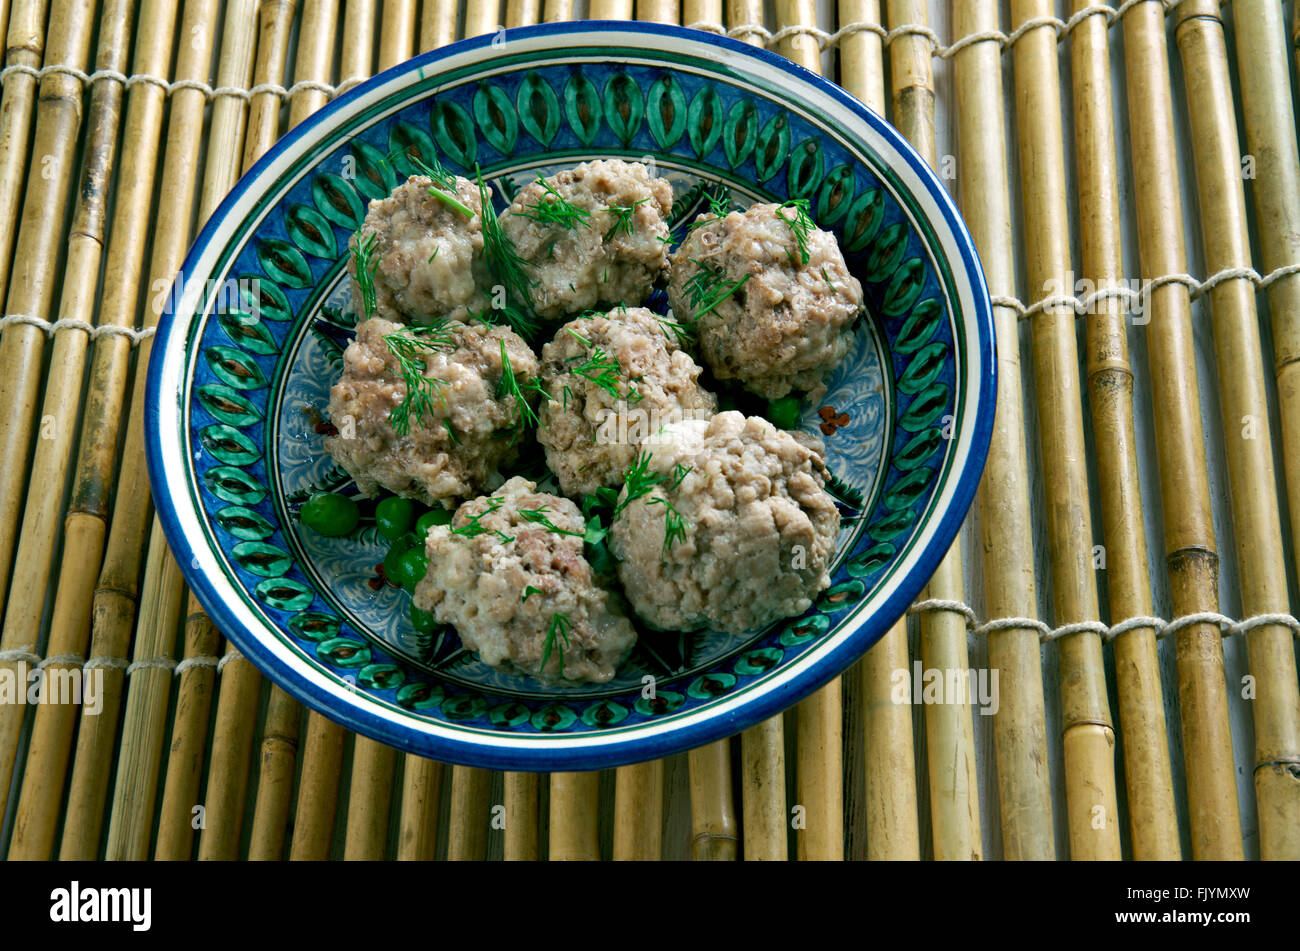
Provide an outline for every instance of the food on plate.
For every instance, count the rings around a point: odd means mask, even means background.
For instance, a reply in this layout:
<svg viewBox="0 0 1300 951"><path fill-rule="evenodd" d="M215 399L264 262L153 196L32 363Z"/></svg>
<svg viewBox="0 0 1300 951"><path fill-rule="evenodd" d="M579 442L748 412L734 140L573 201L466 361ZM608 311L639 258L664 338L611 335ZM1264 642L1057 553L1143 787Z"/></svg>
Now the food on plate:
<svg viewBox="0 0 1300 951"><path fill-rule="evenodd" d="M443 321L427 327L405 326L377 317L362 322L344 353L342 378L331 389L329 417L338 434L325 439L325 450L351 475L364 495L373 496L381 489L429 504L469 498L501 480L500 469L516 458L525 425L533 419L538 360L526 343L508 327Z"/></svg>
<svg viewBox="0 0 1300 951"><path fill-rule="evenodd" d="M576 319L564 325L542 349L541 382L550 398L540 403L537 435L562 491L569 496L582 496L604 486L617 488L636 456L639 444L668 424L691 418L709 419L717 410L717 399L698 384L701 369L680 345L681 328L644 307L619 307L603 315Z"/></svg>
<svg viewBox="0 0 1300 951"><path fill-rule="evenodd" d="M653 451L642 451L620 494L608 541L628 600L639 618L654 628L685 631L706 627L734 634L804 612L830 581L829 569L841 517L825 487L827 474L821 445L804 443L761 418L725 411L707 422L687 421L671 426Z"/></svg>
<svg viewBox="0 0 1300 951"><path fill-rule="evenodd" d="M734 380L759 396L775 400L801 390L815 400L824 390L824 380L850 348L854 322L864 306L861 283L849 273L834 235L816 228L802 199L783 204L756 204L745 210L700 215L672 257L668 294L675 318L690 325L696 334L701 361L719 381Z"/></svg>
<svg viewBox="0 0 1300 951"><path fill-rule="evenodd" d="M723 194L714 195L670 258L672 187L638 162L593 161L527 183L498 215L488 186L427 165L370 208L350 247L351 291L359 322L330 395L325 448L367 497L389 493L371 507L338 492L316 492L301 506L302 523L323 535L350 536L372 531L390 544L371 586L396 585L411 593L410 622L425 635L449 624L483 663L553 684L608 683L642 636L707 628L733 636L802 613L828 584L840 518L821 441L799 430L806 404L826 390L824 380L846 353L864 298L832 235L816 228L804 200L733 210ZM528 344L555 318L569 318L542 347L540 360Z"/></svg>
<svg viewBox="0 0 1300 951"><path fill-rule="evenodd" d="M382 200L371 201L362 226L349 241L348 271L351 281L353 309L358 314L374 313L392 322L427 324L442 318L465 319L470 308L484 309L486 300L478 287L487 281L480 190L476 183L429 168L432 175L413 175Z"/></svg>
<svg viewBox="0 0 1300 951"><path fill-rule="evenodd" d="M605 160L585 163L531 183L521 189L500 221L503 232L520 256L533 283L530 291L533 310L543 318L558 318L592 308L642 304L667 270L669 233L666 221L674 198L669 183L652 175L644 164Z"/></svg>
<svg viewBox="0 0 1300 951"><path fill-rule="evenodd" d="M431 526L425 540L428 569L415 588L414 606L442 623L454 625L464 645L492 667L509 666L548 682L607 682L636 641L636 632L624 612L619 596L602 585L583 553L585 521L577 506L567 499L536 491L535 483L514 476L491 495L466 502L457 509L449 525Z"/></svg>

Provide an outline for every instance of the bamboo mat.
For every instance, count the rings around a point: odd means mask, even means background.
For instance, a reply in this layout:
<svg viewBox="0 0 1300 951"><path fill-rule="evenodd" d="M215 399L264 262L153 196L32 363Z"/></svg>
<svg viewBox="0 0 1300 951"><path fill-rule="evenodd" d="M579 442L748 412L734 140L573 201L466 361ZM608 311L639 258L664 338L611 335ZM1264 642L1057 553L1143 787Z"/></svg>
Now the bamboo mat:
<svg viewBox="0 0 1300 951"><path fill-rule="evenodd" d="M1300 858L1300 718L1293 605L1300 520L1300 169L1296 146L1294 4L1267 0L1009 0L683 0L506 0L504 6L472 0L231 0L3 0L0 32L7 37L0 110L0 669L42 664L45 681L79 666L104 671L104 711L84 718L74 704L0 705L0 847L9 858L798 859L883 858ZM462 36L583 16L682 23L769 47L837 81L895 123L953 191L977 244L995 303L1001 374L996 429L981 492L962 535L907 618L844 677L790 711L729 740L663 761L595 774L496 774L408 757L305 712L233 651L188 594L151 511L143 463L143 371L159 306L192 236L242 172L287 129L365 76ZM897 673L970 669L997 680L996 713L963 703L894 703Z"/></svg>

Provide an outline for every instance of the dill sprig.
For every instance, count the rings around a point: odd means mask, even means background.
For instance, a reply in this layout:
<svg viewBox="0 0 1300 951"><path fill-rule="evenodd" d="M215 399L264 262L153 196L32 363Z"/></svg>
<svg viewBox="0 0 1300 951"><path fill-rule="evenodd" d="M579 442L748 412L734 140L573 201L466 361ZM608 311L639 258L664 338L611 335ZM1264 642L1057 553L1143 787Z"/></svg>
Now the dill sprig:
<svg viewBox="0 0 1300 951"><path fill-rule="evenodd" d="M372 260L379 236L374 231L363 237L359 237L351 251L356 271L356 280L361 293L363 308L367 319L373 315L377 305L377 300L373 280L378 261Z"/></svg>
<svg viewBox="0 0 1300 951"><path fill-rule="evenodd" d="M721 220L730 212L730 187L720 183L717 188L708 198L708 204L711 217L698 219L688 226L688 232Z"/></svg>
<svg viewBox="0 0 1300 951"><path fill-rule="evenodd" d="M490 199L489 189L476 166L477 181L480 193L482 233L485 260L492 275L518 303L512 305L508 299L504 307L497 309L516 333L528 340L538 331L538 324L533 311L531 294L532 282L528 276L526 263L504 231Z"/></svg>
<svg viewBox="0 0 1300 951"><path fill-rule="evenodd" d="M456 534L468 538L473 538L488 533L488 529L480 523L482 519L500 509L504 503L500 497L490 497L487 501L487 506L485 510L467 518L466 524L457 528L451 529L452 534ZM502 535L501 531L497 530L498 537ZM514 540L506 537L507 541Z"/></svg>
<svg viewBox="0 0 1300 951"><path fill-rule="evenodd" d="M674 336L679 346L684 347L691 346L695 340L693 330L681 322L662 315L656 315L658 320L666 335L670 333Z"/></svg>
<svg viewBox="0 0 1300 951"><path fill-rule="evenodd" d="M649 451L641 451L625 474L625 481L626 496L615 505L612 517L617 518L630 503L649 494L664 478L661 474L651 471L649 467L652 455Z"/></svg>
<svg viewBox="0 0 1300 951"><path fill-rule="evenodd" d="M662 496L657 496L647 500L647 505L655 505L662 504L665 508L665 532L662 553L666 556L674 544L678 541L684 541L689 524L667 498Z"/></svg>
<svg viewBox="0 0 1300 951"><path fill-rule="evenodd" d="M428 190L429 194L440 200L449 207L459 212L467 218L472 218L474 214L473 209L461 202L457 196L456 177L442 166L435 156L429 163L425 161L409 145L404 155L419 172L430 179L433 183ZM395 153L390 153L389 158Z"/></svg>
<svg viewBox="0 0 1300 951"><path fill-rule="evenodd" d="M447 407L445 391L447 381L425 375L427 371L426 356L454 349L454 340L444 323L440 321L427 327L409 327L383 336L386 347L396 360L407 391L402 400L389 414L390 425L398 436L408 435L412 420L418 424L424 417L435 415L434 401L439 400Z"/></svg>
<svg viewBox="0 0 1300 951"><path fill-rule="evenodd" d="M634 234L634 216L636 208L649 199L642 198L627 206L617 205L610 205L609 209L615 216L614 222L604 235L603 240L607 241L620 233L630 236Z"/></svg>
<svg viewBox="0 0 1300 951"><path fill-rule="evenodd" d="M685 283L684 287L692 310L691 320L695 323L715 309L750 278L748 272L736 281L726 280L724 267L717 265L713 265L698 259L691 259L698 269Z"/></svg>
<svg viewBox="0 0 1300 951"><path fill-rule="evenodd" d="M675 491L690 472L693 471L693 467L685 465L684 463L679 463L674 466L672 481L669 484L670 489Z"/></svg>
<svg viewBox="0 0 1300 951"><path fill-rule="evenodd" d="M589 226L590 213L569 201L539 174L536 181L543 189L543 193L536 202L530 205L524 205L515 214L542 224L553 225L566 229L572 229L578 225Z"/></svg>
<svg viewBox="0 0 1300 951"><path fill-rule="evenodd" d="M583 538L585 533L562 529L553 522L546 513L549 511L549 504L544 504L536 509L519 509L518 514L526 522L539 525L551 533Z"/></svg>
<svg viewBox="0 0 1300 951"><path fill-rule="evenodd" d="M564 662L562 650L558 650L558 640L563 638L565 648L570 646L569 634L571 622L567 613L555 613L551 617L544 641L540 669L544 670L552 652L556 651L559 661L559 672L562 676Z"/></svg>
<svg viewBox="0 0 1300 951"><path fill-rule="evenodd" d="M815 226L809 214L809 201L805 199L793 199L784 203L776 209L775 214L785 222L794 236L799 257L797 263L794 254L787 247L786 252L792 264L799 266L808 264L810 257L808 240ZM793 217L789 218L780 210L784 208L793 209Z"/></svg>
<svg viewBox="0 0 1300 951"><path fill-rule="evenodd" d="M596 346L585 362L571 370L573 374L584 378L600 387L617 399L626 396L620 386L622 369L617 359Z"/></svg>
<svg viewBox="0 0 1300 951"><path fill-rule="evenodd" d="M521 602L525 603L532 594L541 594L543 593L541 589L531 585L527 585L521 598Z"/></svg>
<svg viewBox="0 0 1300 951"><path fill-rule="evenodd" d="M566 326L565 331L579 341L584 347L589 349L592 345L591 341L581 334L571 328Z"/></svg>
<svg viewBox="0 0 1300 951"><path fill-rule="evenodd" d="M535 425L538 421L537 414L528 402L525 393L535 392L553 402L538 376L520 383L507 354L505 340L501 339L500 346L502 372L497 391L497 397L508 395L513 397L520 414L520 421L523 426Z"/></svg>

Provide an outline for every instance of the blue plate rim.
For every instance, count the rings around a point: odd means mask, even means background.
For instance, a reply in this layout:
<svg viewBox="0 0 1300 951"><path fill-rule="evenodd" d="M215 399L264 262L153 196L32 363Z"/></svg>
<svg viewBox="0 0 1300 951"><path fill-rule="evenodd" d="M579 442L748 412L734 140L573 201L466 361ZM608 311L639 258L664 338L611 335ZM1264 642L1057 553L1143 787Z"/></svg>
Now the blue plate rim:
<svg viewBox="0 0 1300 951"><path fill-rule="evenodd" d="M950 501L915 563L876 610L863 618L844 643L805 669L796 682L754 698L736 712L725 712L662 734L556 748L542 741L530 746L494 747L466 738L450 738L399 727L358 705L334 706L239 624L205 572L195 567L197 551L181 526L174 495L153 491L155 509L166 538L191 590L220 629L252 664L305 706L352 730L412 753L451 763L517 771L593 770L658 758L722 739L778 713L819 689L842 672L885 634L922 590L956 538L981 480L994 426L998 371L995 325L985 276L974 242L954 202L930 167L891 124L841 87L775 53L728 38L678 26L635 21L586 20L506 29L504 39L620 32L707 42L740 56L754 59L812 85L861 119L907 162L948 225L974 296L971 319L977 330L977 347L972 350L972 365L979 368L970 448ZM225 218L268 166L353 101L399 76L493 44L496 34L486 34L426 52L381 72L334 98L281 137L241 178L201 228L173 282L153 340L145 390L146 461L151 487L166 486L160 418L163 394L163 359L152 355L167 352L178 332L171 303L181 298L187 276L213 240Z"/></svg>

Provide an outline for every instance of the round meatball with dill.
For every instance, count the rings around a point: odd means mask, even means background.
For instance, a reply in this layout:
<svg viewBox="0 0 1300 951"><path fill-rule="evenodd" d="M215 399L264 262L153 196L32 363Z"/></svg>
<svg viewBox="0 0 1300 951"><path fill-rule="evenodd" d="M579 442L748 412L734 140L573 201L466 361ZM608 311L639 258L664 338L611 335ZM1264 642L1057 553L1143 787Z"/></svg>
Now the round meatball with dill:
<svg viewBox="0 0 1300 951"><path fill-rule="evenodd" d="M760 417L746 417L735 411L720 413L707 422L687 421L668 427L655 451L641 451L617 500L608 546L618 563L618 573L632 608L645 623L659 629L684 631L706 628L735 634L802 613L831 581L829 571L840 520L833 498L824 489L828 473L818 446L800 441Z"/></svg>
<svg viewBox="0 0 1300 951"><path fill-rule="evenodd" d="M466 502L456 510L450 525L433 526L426 537L427 572L414 589L414 606L456 629L465 647L476 652L482 662L494 667L509 667L546 682L607 682L634 646L636 635L617 595L604 587L583 554L584 518L575 504L566 499L536 491L536 484L515 476L491 495Z"/></svg>
<svg viewBox="0 0 1300 951"><path fill-rule="evenodd" d="M540 316L551 320L594 308L643 303L666 272L670 239L667 221L674 199L670 183L652 175L645 165L617 160L601 160L581 164L524 186L500 219L503 234L518 255L530 281L531 308Z"/></svg>
<svg viewBox="0 0 1300 951"><path fill-rule="evenodd" d="M344 368L341 378L331 389L328 413L337 434L325 439L325 450L353 477L363 494L374 497L381 489L431 505L465 499L502 482L501 468L514 462L527 428L536 422L534 406L538 397L537 358L525 342L508 327L440 321L425 327L402 325L377 317L362 322L343 356Z"/></svg>
<svg viewBox="0 0 1300 951"><path fill-rule="evenodd" d="M672 257L668 295L675 318L691 327L697 337L700 358L719 381L735 381L759 396L775 400L797 391L817 399L824 390L824 380L850 350L854 321L864 308L861 284L848 270L834 234L816 228L804 199L781 204L755 204L744 212L721 209L699 216Z"/></svg>
<svg viewBox="0 0 1300 951"><path fill-rule="evenodd" d="M541 381L550 398L539 404L538 440L545 449L547 463L567 496L582 496L604 486L619 487L642 442L652 442L662 427L687 419L708 419L717 411L717 399L697 383L702 370L681 346L686 340L682 326L647 309L619 307L603 315L578 318L564 325L542 350Z"/></svg>

